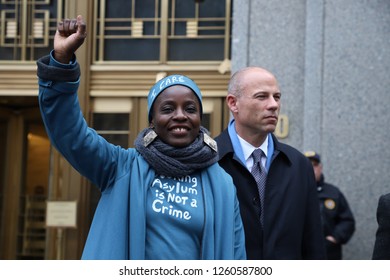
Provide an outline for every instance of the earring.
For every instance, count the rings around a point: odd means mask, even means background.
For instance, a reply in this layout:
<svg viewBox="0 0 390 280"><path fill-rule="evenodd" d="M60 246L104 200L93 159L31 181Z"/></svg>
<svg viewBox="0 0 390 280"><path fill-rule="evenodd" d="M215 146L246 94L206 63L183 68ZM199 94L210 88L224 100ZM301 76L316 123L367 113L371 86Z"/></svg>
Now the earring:
<svg viewBox="0 0 390 280"><path fill-rule="evenodd" d="M157 135L155 131L153 130L152 130L146 134L143 139L143 143L145 147L146 147L153 142L156 137L157 139Z"/></svg>
<svg viewBox="0 0 390 280"><path fill-rule="evenodd" d="M216 141L210 137L210 136L205 133L203 135L203 139L204 143L210 147L210 148L216 152L218 152L217 145Z"/></svg>

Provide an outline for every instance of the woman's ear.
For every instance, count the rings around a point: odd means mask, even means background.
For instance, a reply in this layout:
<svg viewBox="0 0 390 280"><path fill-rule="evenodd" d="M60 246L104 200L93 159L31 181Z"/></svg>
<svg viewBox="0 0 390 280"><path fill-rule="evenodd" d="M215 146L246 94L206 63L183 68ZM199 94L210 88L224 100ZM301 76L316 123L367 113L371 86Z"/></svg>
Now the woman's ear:
<svg viewBox="0 0 390 280"><path fill-rule="evenodd" d="M153 123L153 122L152 120L149 124L149 128L154 129L155 127Z"/></svg>

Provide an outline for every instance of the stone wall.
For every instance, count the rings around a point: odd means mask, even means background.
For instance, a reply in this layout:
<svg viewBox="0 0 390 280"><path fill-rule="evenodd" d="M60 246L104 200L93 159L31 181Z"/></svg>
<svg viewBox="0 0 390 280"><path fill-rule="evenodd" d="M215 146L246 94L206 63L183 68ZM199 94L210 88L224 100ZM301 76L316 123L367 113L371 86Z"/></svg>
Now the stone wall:
<svg viewBox="0 0 390 280"><path fill-rule="evenodd" d="M278 79L282 93L282 106L281 113L289 117L289 136L281 141L291 145L301 151L313 149L322 154L325 178L329 182L338 186L347 198L354 213L357 223L357 229L350 242L344 246L344 259L371 259L377 226L376 219L376 209L379 196L390 191L390 150L388 146L390 138L390 50L390 0L298 0L294 1L242 0L234 0L233 8L232 72L246 66L260 66L266 68L275 74Z"/></svg>

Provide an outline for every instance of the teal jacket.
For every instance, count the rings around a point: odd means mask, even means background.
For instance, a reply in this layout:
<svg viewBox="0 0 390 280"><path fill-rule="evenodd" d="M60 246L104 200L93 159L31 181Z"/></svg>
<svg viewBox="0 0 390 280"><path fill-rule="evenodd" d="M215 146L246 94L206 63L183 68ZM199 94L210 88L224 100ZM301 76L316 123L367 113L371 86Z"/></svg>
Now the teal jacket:
<svg viewBox="0 0 390 280"><path fill-rule="evenodd" d="M77 171L99 187L102 194L94 217L83 253L82 259L128 259L141 260L145 258L145 236L146 224L145 215L146 192L155 176L155 172L138 152L133 148L126 149L109 143L88 126L81 112L77 96L80 74L78 62L67 65L58 64L50 55L37 60L39 84L39 102L43 121L52 144L69 162ZM225 259L229 260L246 258L244 234L235 187L231 177L216 163L201 172L204 200L205 223L201 245L201 258L209 260L216 259Z"/></svg>

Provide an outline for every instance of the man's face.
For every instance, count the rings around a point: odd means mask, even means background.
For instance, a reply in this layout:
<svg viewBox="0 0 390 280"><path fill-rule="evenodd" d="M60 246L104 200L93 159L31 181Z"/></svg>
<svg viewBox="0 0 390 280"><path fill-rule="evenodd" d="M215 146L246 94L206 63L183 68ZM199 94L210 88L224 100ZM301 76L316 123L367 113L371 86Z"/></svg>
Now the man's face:
<svg viewBox="0 0 390 280"><path fill-rule="evenodd" d="M315 177L315 178L317 182L320 181L321 176L322 172L322 164L314 160L311 160L311 162L313 166Z"/></svg>
<svg viewBox="0 0 390 280"><path fill-rule="evenodd" d="M234 102L229 106L234 115L237 126L240 127L248 133L253 133L265 135L275 130L278 121L278 117L280 109L280 105L281 93L277 82L274 76L268 72L256 69L252 69L242 74L241 82L242 86L241 96L235 97Z"/></svg>

